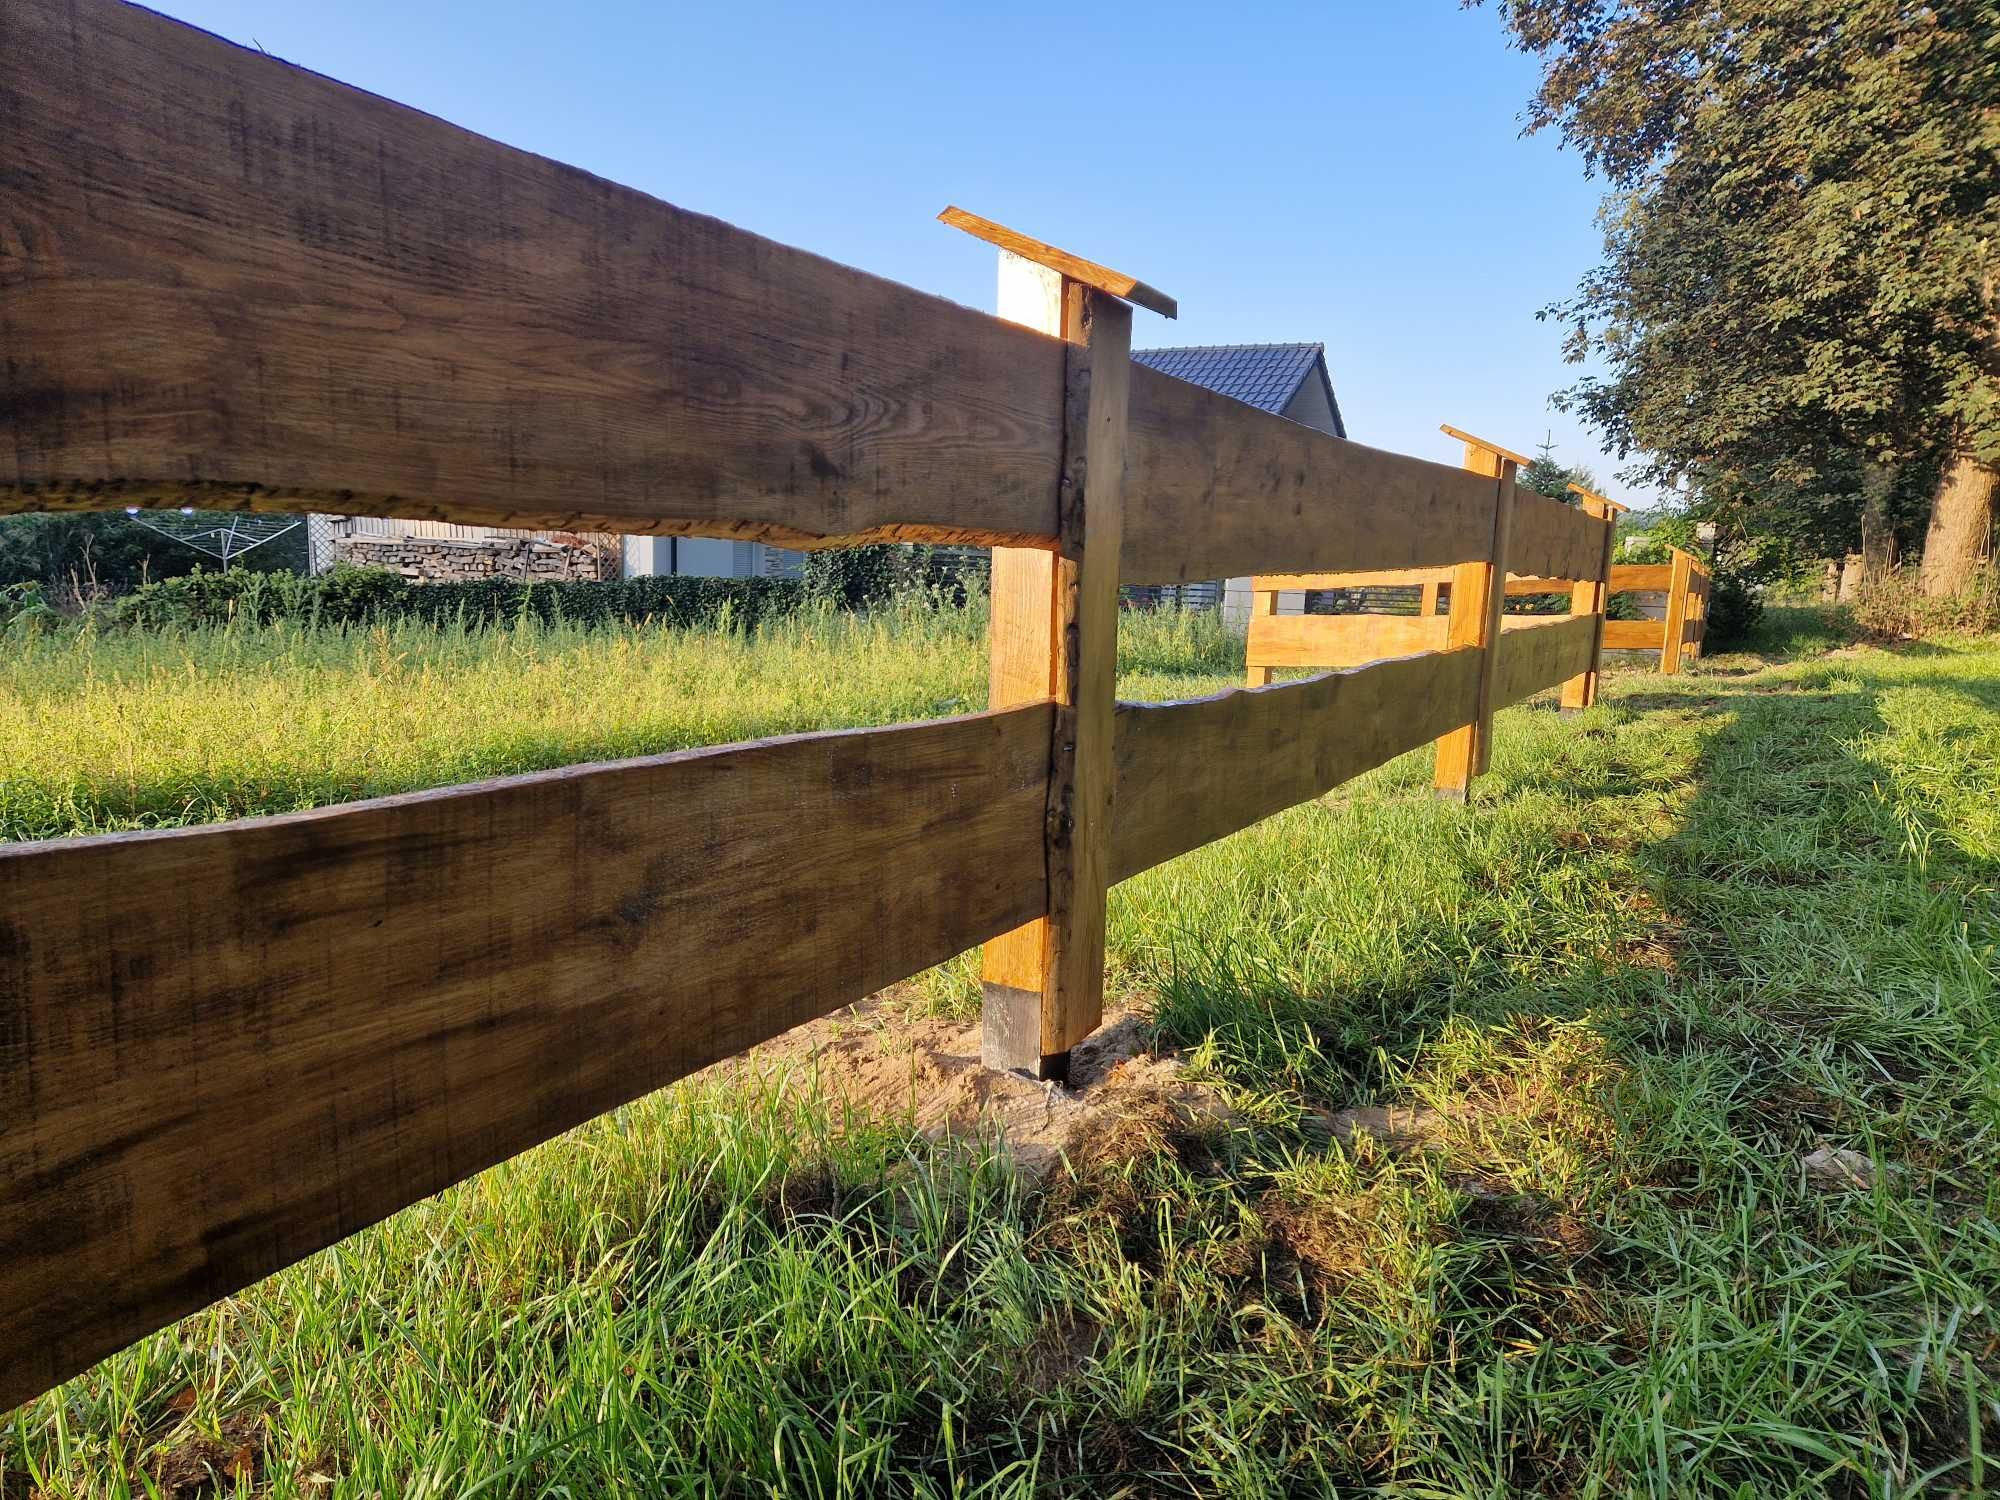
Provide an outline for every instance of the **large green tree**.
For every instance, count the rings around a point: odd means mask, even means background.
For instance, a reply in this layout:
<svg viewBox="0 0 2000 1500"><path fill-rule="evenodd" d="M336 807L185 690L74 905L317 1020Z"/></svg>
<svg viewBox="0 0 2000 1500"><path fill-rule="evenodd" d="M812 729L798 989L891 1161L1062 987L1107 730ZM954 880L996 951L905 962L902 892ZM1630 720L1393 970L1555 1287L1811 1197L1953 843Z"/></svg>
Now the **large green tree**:
<svg viewBox="0 0 2000 1500"><path fill-rule="evenodd" d="M1543 82L1530 107L1529 129L1556 128L1612 186L1605 208L1606 260L1558 312L1572 324L1571 354L1598 357L1609 372L1565 394L1624 454L1646 454L1656 479L1687 485L1743 524L1774 524L1796 536L1856 531L1865 553L1885 556L1912 473L1935 474L1924 545L1924 586L1934 593L1962 587L1990 533L2000 459L2000 319L1995 306L1995 263L2000 254L2000 0L1495 0L1517 44L1543 59Z"/></svg>

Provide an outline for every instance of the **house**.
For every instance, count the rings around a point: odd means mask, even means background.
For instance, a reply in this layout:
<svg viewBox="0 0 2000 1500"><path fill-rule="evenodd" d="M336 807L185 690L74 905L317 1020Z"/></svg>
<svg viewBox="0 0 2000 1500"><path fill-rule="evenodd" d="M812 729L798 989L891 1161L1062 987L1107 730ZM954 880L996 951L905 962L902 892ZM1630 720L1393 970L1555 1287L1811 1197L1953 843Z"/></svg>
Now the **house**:
<svg viewBox="0 0 2000 1500"><path fill-rule="evenodd" d="M623 573L625 577L655 576L754 577L798 577L804 553L759 542L709 538L629 535L623 538Z"/></svg>
<svg viewBox="0 0 2000 1500"><path fill-rule="evenodd" d="M1321 343L1286 343L1183 347L1133 351L1133 360L1163 374L1195 384L1337 437L1347 437ZM1220 601L1226 622L1246 629L1251 605L1250 578L1245 577L1157 591L1186 604L1208 605ZM1279 594L1279 613L1303 613L1304 591L1286 591Z"/></svg>

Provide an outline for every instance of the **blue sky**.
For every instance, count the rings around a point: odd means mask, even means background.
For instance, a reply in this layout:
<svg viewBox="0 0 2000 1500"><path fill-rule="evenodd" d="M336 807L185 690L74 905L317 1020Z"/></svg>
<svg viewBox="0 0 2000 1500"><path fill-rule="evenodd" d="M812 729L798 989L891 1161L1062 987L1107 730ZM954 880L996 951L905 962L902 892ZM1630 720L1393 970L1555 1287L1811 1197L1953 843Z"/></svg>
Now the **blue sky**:
<svg viewBox="0 0 2000 1500"><path fill-rule="evenodd" d="M1547 404L1579 371L1562 363L1559 329L1534 311L1565 296L1598 255L1597 186L1551 137L1520 138L1520 117L1538 76L1534 61L1506 48L1495 13L1443 0L1334 0L1311 5L790 4L742 0L726 6L602 0L554 8L512 0L166 1L168 13L464 125L767 235L983 309L993 307L993 251L933 220L950 201L1138 276L1179 298L1179 322L1138 313L1138 344L1322 340L1351 435L1373 445L1455 461L1442 420L1531 453L1551 428L1559 460L1589 464L1615 497L1633 499L1588 431Z"/></svg>

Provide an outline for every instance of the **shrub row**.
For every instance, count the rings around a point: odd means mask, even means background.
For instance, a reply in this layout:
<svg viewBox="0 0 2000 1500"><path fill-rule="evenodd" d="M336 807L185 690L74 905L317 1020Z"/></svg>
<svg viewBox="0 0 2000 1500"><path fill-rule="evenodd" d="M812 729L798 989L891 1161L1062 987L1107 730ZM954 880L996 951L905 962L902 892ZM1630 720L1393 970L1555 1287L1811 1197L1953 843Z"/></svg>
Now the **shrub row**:
<svg viewBox="0 0 2000 1500"><path fill-rule="evenodd" d="M803 584L791 579L676 577L644 577L613 581L526 582L504 579L418 583L389 570L341 565L322 575L258 573L232 568L146 583L116 601L111 612L118 622L150 628L225 624L233 620L266 624L282 621L329 624L402 618L436 624L494 625L527 619L581 623L649 622L681 626L727 621L744 626L797 609L806 597Z"/></svg>

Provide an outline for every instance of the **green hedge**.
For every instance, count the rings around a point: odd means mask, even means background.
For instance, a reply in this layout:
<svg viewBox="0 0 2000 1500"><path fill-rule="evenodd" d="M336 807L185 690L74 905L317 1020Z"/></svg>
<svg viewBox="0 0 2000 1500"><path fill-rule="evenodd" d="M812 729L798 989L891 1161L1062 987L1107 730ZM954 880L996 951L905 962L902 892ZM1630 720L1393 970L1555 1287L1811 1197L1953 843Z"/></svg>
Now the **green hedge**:
<svg viewBox="0 0 2000 1500"><path fill-rule="evenodd" d="M796 610L807 596L796 580L683 577L643 577L618 581L522 582L504 579L420 584L386 569L340 566L323 575L257 573L241 569L195 573L145 584L115 602L115 619L142 627L218 625L234 620L331 624L405 618L435 624L506 625L525 618L578 623L650 622L683 626L727 620L741 626Z"/></svg>

